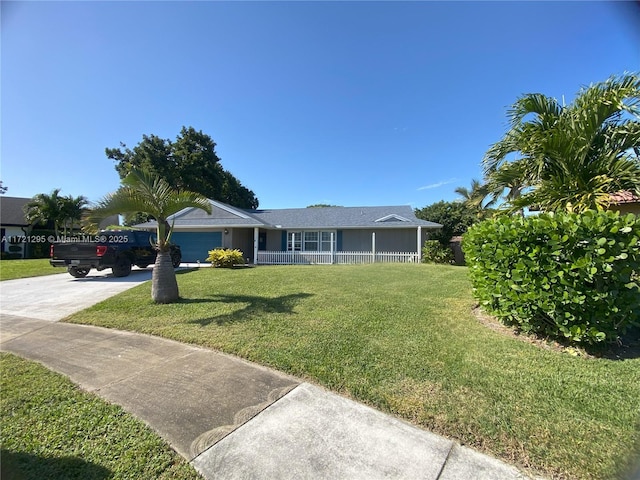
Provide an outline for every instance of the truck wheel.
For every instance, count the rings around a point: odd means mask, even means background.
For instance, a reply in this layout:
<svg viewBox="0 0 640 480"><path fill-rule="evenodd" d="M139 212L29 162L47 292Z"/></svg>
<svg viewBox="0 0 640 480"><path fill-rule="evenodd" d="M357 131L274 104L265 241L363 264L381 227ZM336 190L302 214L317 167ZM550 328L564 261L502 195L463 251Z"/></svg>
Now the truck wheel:
<svg viewBox="0 0 640 480"><path fill-rule="evenodd" d="M78 278L83 278L87 276L90 270L90 268L77 267L68 267L68 273L72 275L73 277Z"/></svg>
<svg viewBox="0 0 640 480"><path fill-rule="evenodd" d="M176 253L172 253L171 256L172 264L174 268L178 268L180 266L181 262L181 253L177 252Z"/></svg>
<svg viewBox="0 0 640 480"><path fill-rule="evenodd" d="M129 275L131 271L132 265L130 261L126 258L118 258L115 264L112 268L112 272L114 277L125 277Z"/></svg>

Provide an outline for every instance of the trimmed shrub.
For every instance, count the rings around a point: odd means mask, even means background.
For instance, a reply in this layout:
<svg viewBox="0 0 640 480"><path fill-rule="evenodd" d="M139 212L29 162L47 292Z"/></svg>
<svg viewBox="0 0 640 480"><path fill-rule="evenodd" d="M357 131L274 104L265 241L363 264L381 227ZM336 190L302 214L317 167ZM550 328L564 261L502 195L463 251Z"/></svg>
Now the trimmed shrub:
<svg viewBox="0 0 640 480"><path fill-rule="evenodd" d="M452 264L454 261L453 251L448 247L441 244L439 240L425 240L422 250L422 262L425 263Z"/></svg>
<svg viewBox="0 0 640 480"><path fill-rule="evenodd" d="M207 257L206 261L210 262L214 267L231 268L235 265L241 265L245 263L244 259L243 252L237 249L236 250L218 248L213 250L208 251L209 256Z"/></svg>
<svg viewBox="0 0 640 480"><path fill-rule="evenodd" d="M470 228L463 238L463 246L476 298L482 306L508 324L516 324L521 330L565 339L570 342L591 344L615 340L629 328L640 324L640 218L632 214L624 216L611 212L586 211L582 214L552 213L528 217L504 216L483 222Z"/></svg>

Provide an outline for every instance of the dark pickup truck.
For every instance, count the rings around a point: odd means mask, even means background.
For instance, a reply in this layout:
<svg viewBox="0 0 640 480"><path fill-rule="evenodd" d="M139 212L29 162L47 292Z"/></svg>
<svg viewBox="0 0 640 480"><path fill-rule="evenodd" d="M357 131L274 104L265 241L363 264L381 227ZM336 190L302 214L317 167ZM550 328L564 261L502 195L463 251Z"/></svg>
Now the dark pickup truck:
<svg viewBox="0 0 640 480"><path fill-rule="evenodd" d="M110 230L100 232L97 236L85 237L51 244L50 253L50 264L55 267L65 267L71 275L77 278L84 278L92 268L99 270L111 268L114 277L124 277L129 275L134 264L142 269L155 262L157 253L152 244L153 239L151 232L127 230ZM171 257L174 267L180 266L181 258L180 246L171 245Z"/></svg>

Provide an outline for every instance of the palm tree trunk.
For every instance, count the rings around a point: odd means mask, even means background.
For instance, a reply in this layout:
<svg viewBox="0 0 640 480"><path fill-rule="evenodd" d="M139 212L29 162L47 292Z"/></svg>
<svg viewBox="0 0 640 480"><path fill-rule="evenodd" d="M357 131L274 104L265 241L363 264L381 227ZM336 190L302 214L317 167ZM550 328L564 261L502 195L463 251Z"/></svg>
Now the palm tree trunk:
<svg viewBox="0 0 640 480"><path fill-rule="evenodd" d="M154 268L152 274L152 298L155 303L163 303L161 304L176 302L179 298L179 294L176 276L172 263L169 251L160 251L157 256Z"/></svg>

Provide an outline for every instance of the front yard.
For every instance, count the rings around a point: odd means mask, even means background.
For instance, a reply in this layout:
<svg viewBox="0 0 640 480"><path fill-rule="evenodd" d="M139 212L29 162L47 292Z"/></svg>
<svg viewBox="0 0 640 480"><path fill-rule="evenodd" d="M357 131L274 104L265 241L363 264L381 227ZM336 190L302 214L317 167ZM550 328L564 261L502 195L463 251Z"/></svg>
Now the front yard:
<svg viewBox="0 0 640 480"><path fill-rule="evenodd" d="M624 477L630 459L640 451L640 358L614 360L587 358L537 346L488 329L473 316L471 290L465 267L377 264L350 266L291 266L236 269L204 269L178 274L182 302L171 305L156 305L151 302L149 282L70 317L67 321L148 333L217 349L264 364L324 386L531 471L554 478L595 479Z"/></svg>
<svg viewBox="0 0 640 480"><path fill-rule="evenodd" d="M0 261L0 281L46 275L65 273L67 271L62 268L56 268L51 266L48 257L44 259L25 259L3 260Z"/></svg>

